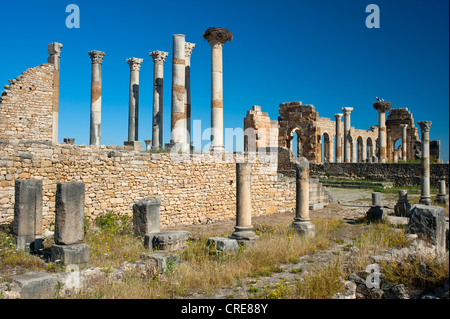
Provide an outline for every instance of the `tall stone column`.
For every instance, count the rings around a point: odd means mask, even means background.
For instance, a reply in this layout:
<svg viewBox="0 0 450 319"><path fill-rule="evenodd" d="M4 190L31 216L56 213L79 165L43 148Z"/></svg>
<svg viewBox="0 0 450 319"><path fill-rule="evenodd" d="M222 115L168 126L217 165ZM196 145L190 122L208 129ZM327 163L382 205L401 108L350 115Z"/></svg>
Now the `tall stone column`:
<svg viewBox="0 0 450 319"><path fill-rule="evenodd" d="M428 205L432 205L431 197L430 192L430 173L429 150L429 144L430 140L429 139L430 127L432 123L431 121L422 121L418 123L421 129L422 141L421 173L421 196L418 204Z"/></svg>
<svg viewBox="0 0 450 319"><path fill-rule="evenodd" d="M224 150L223 131L223 61L222 52L224 43L233 39L231 31L221 28L210 28L202 35L209 43L212 49L211 74L211 151L220 151Z"/></svg>
<svg viewBox="0 0 450 319"><path fill-rule="evenodd" d="M139 121L139 73L143 59L135 58L134 57L126 60L130 67L130 77L129 100L129 110L128 133L128 142L138 141Z"/></svg>
<svg viewBox="0 0 450 319"><path fill-rule="evenodd" d="M237 163L236 166L236 223L235 230L229 238L232 239L248 241L257 239L259 237L253 232L253 228L251 220L252 215L251 196L251 173L252 163Z"/></svg>
<svg viewBox="0 0 450 319"><path fill-rule="evenodd" d="M352 110L353 112L353 107L343 107L342 110L344 114L344 162L348 163L349 162L351 161L351 152L349 140L350 136L350 130L351 124L350 115Z"/></svg>
<svg viewBox="0 0 450 319"><path fill-rule="evenodd" d="M173 35L173 58L172 81L171 122L171 144L175 144L177 149L185 152L189 150L187 147L186 140L187 117L185 103L185 35L179 34Z"/></svg>
<svg viewBox="0 0 450 319"><path fill-rule="evenodd" d="M191 124L191 89L190 76L191 58L192 52L195 47L195 43L186 42L185 45L185 82L186 94L185 101L186 99L187 127L186 133L187 143L190 148L192 139Z"/></svg>
<svg viewBox="0 0 450 319"><path fill-rule="evenodd" d="M402 124L400 125L402 128L402 159L403 161L407 161L407 129L408 125L406 124Z"/></svg>
<svg viewBox="0 0 450 319"><path fill-rule="evenodd" d="M169 53L157 50L149 53L152 58L154 63L153 95L153 109L152 132L152 149L156 150L163 147L163 90L164 68L164 63Z"/></svg>
<svg viewBox="0 0 450 319"><path fill-rule="evenodd" d="M379 101L373 103L374 108L378 111L378 117L379 121L378 128L379 135L378 139L379 143L379 163L385 163L387 159L387 138L385 120L385 115L386 111L392 108L391 102Z"/></svg>
<svg viewBox="0 0 450 319"><path fill-rule="evenodd" d="M102 102L101 98L102 94L102 64L105 54L104 52L98 51L90 51L89 54L91 58L92 62L91 79L91 106L90 129L90 145L99 146L101 145L101 108Z"/></svg>
<svg viewBox="0 0 450 319"><path fill-rule="evenodd" d="M338 163L342 162L342 124L341 120L344 114L340 113L336 113L338 114L335 114L336 124L336 134L335 143L336 155L336 162Z"/></svg>
<svg viewBox="0 0 450 319"><path fill-rule="evenodd" d="M52 132L52 143L54 144L58 143L58 132L59 110L59 91L60 83L59 85L60 79L60 53L63 46L62 44L55 42L48 45L48 52L50 56L48 58L48 63L53 64L55 69L54 76L54 82L53 89L54 87L53 98L53 111Z"/></svg>
<svg viewBox="0 0 450 319"><path fill-rule="evenodd" d="M310 222L309 207L309 161L304 157L299 157L296 161L296 216L293 223L293 229L302 235L309 237L314 236L315 232L315 226Z"/></svg>

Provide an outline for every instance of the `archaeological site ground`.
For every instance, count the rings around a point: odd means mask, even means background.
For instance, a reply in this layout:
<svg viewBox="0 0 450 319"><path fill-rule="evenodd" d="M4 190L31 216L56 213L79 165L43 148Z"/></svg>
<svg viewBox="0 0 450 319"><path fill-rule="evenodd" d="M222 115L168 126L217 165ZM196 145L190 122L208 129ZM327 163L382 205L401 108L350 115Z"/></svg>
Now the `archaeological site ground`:
<svg viewBox="0 0 450 319"><path fill-rule="evenodd" d="M442 161L441 140L430 140L432 121L414 121L415 108L399 108L393 103L377 97L367 97L375 124L364 128L351 121L352 107L337 107L334 118L319 117L320 108L300 101L279 102L279 118L271 118L261 105L250 105L237 127L243 124L243 130L234 130L234 138L242 142L243 151L228 152L225 147L224 114L223 55L228 53L224 44L234 39L230 29L206 28L203 37L211 46L211 96L210 143L205 147L195 144L191 110L191 57L197 48L182 34L173 35L171 53L160 50L149 52L153 75L152 138L143 139L140 129L146 123L139 115L141 58L122 59L130 66L128 114L128 134L122 145L103 145L102 140L102 68L108 57L108 52L93 50L85 53L91 64L90 90L91 94L89 145L79 145L72 136L59 136L60 73L64 65L63 43L42 44L42 56L48 52L47 60L25 70L5 86L0 98L0 299L57 299L165 299L186 301L178 311L203 314L221 311L229 313L264 313L269 299L344 299L390 299L449 300L449 194L449 164ZM223 309L198 308L199 300L220 300ZM163 127L164 100L170 101L170 127ZM171 83L164 83L165 66L171 63ZM171 87L171 96L162 96L164 84ZM164 131L170 132L170 141L163 141ZM234 307L237 299L246 307Z"/></svg>

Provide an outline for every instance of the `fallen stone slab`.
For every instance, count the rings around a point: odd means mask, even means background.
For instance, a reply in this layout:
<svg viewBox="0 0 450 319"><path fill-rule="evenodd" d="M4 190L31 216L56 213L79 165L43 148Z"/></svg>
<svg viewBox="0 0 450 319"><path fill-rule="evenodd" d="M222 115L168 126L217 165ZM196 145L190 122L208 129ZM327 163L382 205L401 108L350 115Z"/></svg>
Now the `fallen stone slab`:
<svg viewBox="0 0 450 319"><path fill-rule="evenodd" d="M27 274L21 275L13 277L13 282L19 286L21 297L21 299L51 299L55 298L56 294L56 288L58 281L56 277L50 274L42 273L29 273Z"/></svg>
<svg viewBox="0 0 450 319"><path fill-rule="evenodd" d="M144 241L144 247L147 249L152 250L171 251L175 251L180 250L186 248L187 240L191 234L187 231L165 231L163 232L151 233L145 236Z"/></svg>
<svg viewBox="0 0 450 319"><path fill-rule="evenodd" d="M207 245L214 253L219 254L229 254L235 251L239 250L240 246L237 240L228 238L218 237L210 237L209 239L208 237Z"/></svg>
<svg viewBox="0 0 450 319"><path fill-rule="evenodd" d="M178 268L180 264L180 255L176 254L164 252L154 252L152 253L145 253L141 255L141 258L144 262L153 264L156 272L162 274L168 271L171 271Z"/></svg>

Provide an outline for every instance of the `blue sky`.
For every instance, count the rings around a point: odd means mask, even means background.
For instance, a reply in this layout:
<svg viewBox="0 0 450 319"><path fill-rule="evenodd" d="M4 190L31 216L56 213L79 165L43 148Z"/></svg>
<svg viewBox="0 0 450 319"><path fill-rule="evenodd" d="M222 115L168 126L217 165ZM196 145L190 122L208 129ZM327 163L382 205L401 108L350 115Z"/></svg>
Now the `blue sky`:
<svg viewBox="0 0 450 319"><path fill-rule="evenodd" d="M151 139L153 62L148 53L155 50L169 51L170 55L165 65L164 142L169 142L170 118L172 34L185 34L187 41L197 43L191 59L192 120L201 120L203 130L210 126L210 46L201 36L208 27L225 27L233 32L234 40L224 46L224 128L243 127L243 119L252 105L259 105L275 121L278 117L278 106L280 102L298 101L315 106L320 116L332 118L345 106L353 107L352 125L363 130L377 124L377 114L372 105L376 95L392 102L394 108L407 107L413 113L415 121L432 120L431 139L442 142L442 159L449 160L449 2L444 0L417 1L413 0L379 0L255 1L251 0L205 1L152 1L136 0L122 1L86 0L0 1L0 27L2 31L2 49L0 53L0 84L5 85L26 69L47 62L47 43L58 42L63 44L61 65L59 141L66 137L76 137L76 144L89 144L90 84L90 50L106 51L103 72L102 145L121 144L127 139L129 67L125 60L130 57L144 58L140 74L140 140ZM80 7L80 29L67 29L65 22L68 15L64 9L72 3ZM372 3L380 7L380 29L366 28L366 6Z"/></svg>

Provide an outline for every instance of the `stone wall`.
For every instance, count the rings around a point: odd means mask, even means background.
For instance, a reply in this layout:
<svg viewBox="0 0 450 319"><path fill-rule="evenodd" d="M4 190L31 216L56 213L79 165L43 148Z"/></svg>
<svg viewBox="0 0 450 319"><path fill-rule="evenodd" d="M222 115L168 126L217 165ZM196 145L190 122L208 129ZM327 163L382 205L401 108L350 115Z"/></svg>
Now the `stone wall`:
<svg viewBox="0 0 450 319"><path fill-rule="evenodd" d="M363 179L379 181L388 181L393 183L398 186L416 186L420 185L421 171L421 163L310 163L311 176L321 178L346 178ZM438 180L444 178L448 185L449 179L449 163L445 164L430 164L430 179L431 185L437 186Z"/></svg>
<svg viewBox="0 0 450 319"><path fill-rule="evenodd" d="M175 162L168 153L153 154L146 152L123 150L123 146L116 146L96 148L86 146L62 144L52 145L48 142L26 141L17 141L10 143L0 141L0 223L12 222L14 212L14 184L16 179L43 179L43 226L47 229L54 220L56 182L83 181L86 185L86 215L92 217L107 211L114 211L123 214L132 214L132 205L138 200L148 196L161 196L162 200L160 221L162 226L202 223L235 218L236 204L235 200L236 184L235 162L218 160L206 154L192 154L189 161ZM295 180L277 177L276 163L263 163L259 161L253 165L252 202L254 215L269 214L286 211L295 211Z"/></svg>
<svg viewBox="0 0 450 319"><path fill-rule="evenodd" d="M46 63L41 65L27 70L15 79L9 81L10 85L5 85L5 91L3 91L0 100L0 140L9 140L14 139L23 140L52 141L53 113L53 109L54 87L53 89L55 67L52 64Z"/></svg>

